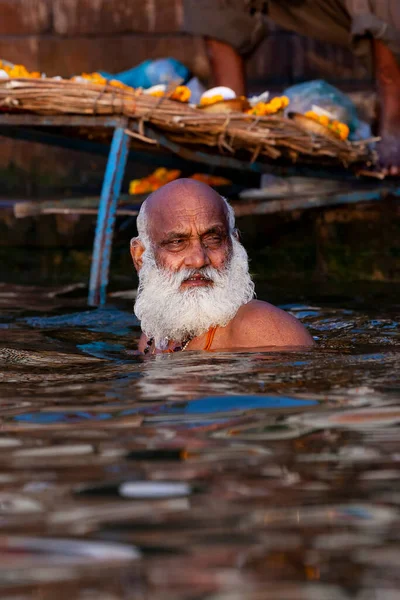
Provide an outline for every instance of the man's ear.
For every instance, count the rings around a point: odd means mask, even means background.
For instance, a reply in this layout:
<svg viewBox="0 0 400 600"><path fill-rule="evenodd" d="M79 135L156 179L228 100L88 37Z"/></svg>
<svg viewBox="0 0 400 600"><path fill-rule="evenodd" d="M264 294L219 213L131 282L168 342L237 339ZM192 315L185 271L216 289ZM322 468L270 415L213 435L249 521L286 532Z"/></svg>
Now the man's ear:
<svg viewBox="0 0 400 600"><path fill-rule="evenodd" d="M236 240L240 241L240 233L238 229L236 228L234 228L232 234L236 239Z"/></svg>
<svg viewBox="0 0 400 600"><path fill-rule="evenodd" d="M143 261L142 256L144 252L145 248L142 243L138 237L131 239L130 244L130 251L131 255L136 271L139 272L142 266Z"/></svg>

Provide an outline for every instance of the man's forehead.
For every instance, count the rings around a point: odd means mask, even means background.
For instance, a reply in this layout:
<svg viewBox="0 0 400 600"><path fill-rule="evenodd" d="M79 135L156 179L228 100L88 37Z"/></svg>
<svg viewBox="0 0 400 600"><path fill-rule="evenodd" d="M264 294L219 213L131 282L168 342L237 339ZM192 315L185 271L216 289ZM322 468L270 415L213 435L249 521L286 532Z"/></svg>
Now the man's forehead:
<svg viewBox="0 0 400 600"><path fill-rule="evenodd" d="M223 201L219 198L195 196L175 198L168 195L157 202L149 204L148 218L148 222L152 233L156 235L162 233L166 233L170 231L183 231L190 228L203 229L217 225L227 226L227 214Z"/></svg>

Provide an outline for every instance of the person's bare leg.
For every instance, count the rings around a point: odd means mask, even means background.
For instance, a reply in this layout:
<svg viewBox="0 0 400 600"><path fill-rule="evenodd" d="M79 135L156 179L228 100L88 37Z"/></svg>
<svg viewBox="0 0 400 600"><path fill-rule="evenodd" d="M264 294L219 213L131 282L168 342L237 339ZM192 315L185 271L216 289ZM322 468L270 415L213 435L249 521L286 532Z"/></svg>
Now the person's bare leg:
<svg viewBox="0 0 400 600"><path fill-rule="evenodd" d="M244 60L233 47L223 42L208 37L206 40L207 49L210 60L213 77L213 84L219 86L225 86L229 87L235 91L237 95L245 95L246 89Z"/></svg>
<svg viewBox="0 0 400 600"><path fill-rule="evenodd" d="M380 119L379 132L382 139L378 148L380 160L383 167L387 169L388 174L395 175L400 174L400 66L390 49L383 43L378 40L374 40L375 74L378 88L380 107Z"/></svg>

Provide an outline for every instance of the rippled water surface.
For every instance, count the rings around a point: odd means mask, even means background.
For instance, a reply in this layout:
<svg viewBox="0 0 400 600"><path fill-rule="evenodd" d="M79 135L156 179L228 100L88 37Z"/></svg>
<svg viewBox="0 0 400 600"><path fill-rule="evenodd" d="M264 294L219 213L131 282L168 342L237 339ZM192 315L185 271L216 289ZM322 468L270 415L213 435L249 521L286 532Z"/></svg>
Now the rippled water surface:
<svg viewBox="0 0 400 600"><path fill-rule="evenodd" d="M142 358L134 355L139 332L129 300L118 294L107 309L89 310L77 290L4 285L0 285L0 598L103 600L131 599L284 600L396 600L400 593L400 451L399 304L395 293L331 295L303 294L301 302L293 304L293 293L275 293L276 299L308 326L319 345L304 352L209 353L187 352Z"/></svg>

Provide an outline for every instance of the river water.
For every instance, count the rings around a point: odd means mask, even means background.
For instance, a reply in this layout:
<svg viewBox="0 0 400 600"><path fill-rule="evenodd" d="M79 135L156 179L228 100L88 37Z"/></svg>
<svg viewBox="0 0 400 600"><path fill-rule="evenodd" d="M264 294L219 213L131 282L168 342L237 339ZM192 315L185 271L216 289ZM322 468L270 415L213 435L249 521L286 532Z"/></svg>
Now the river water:
<svg viewBox="0 0 400 600"><path fill-rule="evenodd" d="M140 331L132 313L132 299L116 293L107 309L87 309L80 289L0 285L0 599L134 600L394 600L400 597L400 457L399 434L400 412L400 304L395 286L365 287L359 292L349 285L345 292L318 294L315 285L300 293L299 289L260 287L259 298L272 299L301 319L318 342L315 348L302 352L208 353L188 352L142 358L133 354Z"/></svg>

